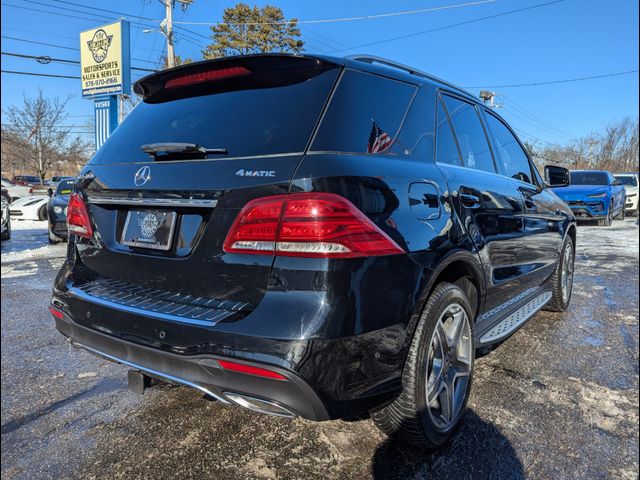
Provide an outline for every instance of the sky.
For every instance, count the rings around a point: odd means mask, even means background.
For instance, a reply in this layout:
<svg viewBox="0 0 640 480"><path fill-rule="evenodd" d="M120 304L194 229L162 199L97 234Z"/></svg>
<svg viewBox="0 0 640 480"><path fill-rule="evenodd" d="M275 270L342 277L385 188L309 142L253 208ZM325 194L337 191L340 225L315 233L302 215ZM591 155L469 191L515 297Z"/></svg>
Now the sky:
<svg viewBox="0 0 640 480"><path fill-rule="evenodd" d="M305 21L384 15L383 17L300 24L306 52L336 55L369 54L388 58L430 73L477 93L483 88L496 91L501 114L524 139L541 145L571 142L627 116L638 118L638 2L629 0L406 0L393 2L328 0L317 1L271 0L288 17ZM164 14L164 8L158 0L2 0L2 70L8 70L79 76L79 65L55 63L42 65L33 60L4 55L8 53L49 56L55 58L78 60L79 32L111 22L121 17L143 22L149 26L132 25L131 38L133 67L157 68L164 51L164 36L157 31L143 32L158 25ZM1 83L2 123L6 122L5 108L22 102L23 95L36 96L39 87L49 97L73 95L68 104L69 118L65 122L88 141L94 140L86 125L93 113L93 101L81 98L80 80L16 75L2 72ZM215 0L195 0L185 13L177 6L174 12L176 26L176 54L200 60L210 32L207 22L221 21L224 8L234 5L237 1ZM572 82L512 87L507 85L539 83L635 71L633 73ZM426 9L430 11L399 15L386 14ZM139 78L142 74L136 71L132 78Z"/></svg>

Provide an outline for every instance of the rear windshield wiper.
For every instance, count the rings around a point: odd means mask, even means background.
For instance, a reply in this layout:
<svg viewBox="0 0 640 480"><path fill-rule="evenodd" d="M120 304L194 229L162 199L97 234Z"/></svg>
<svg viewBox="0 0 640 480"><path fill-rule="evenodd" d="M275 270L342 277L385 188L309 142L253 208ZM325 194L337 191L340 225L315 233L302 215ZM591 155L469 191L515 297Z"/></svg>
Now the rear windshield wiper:
<svg viewBox="0 0 640 480"><path fill-rule="evenodd" d="M228 154L228 150L224 148L207 148L194 143L186 143L169 142L165 143L144 144L140 148L151 157L155 160L182 159L205 158L209 155L217 154L222 155Z"/></svg>

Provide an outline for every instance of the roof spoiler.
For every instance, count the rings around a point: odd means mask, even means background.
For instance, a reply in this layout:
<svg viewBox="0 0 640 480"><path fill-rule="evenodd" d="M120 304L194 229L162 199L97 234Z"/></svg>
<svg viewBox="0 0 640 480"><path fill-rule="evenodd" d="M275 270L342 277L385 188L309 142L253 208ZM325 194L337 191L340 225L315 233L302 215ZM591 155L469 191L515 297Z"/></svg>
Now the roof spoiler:
<svg viewBox="0 0 640 480"><path fill-rule="evenodd" d="M177 99L239 90L276 87L302 82L331 69L340 67L340 64L323 58L299 55L283 54L260 54L256 55L229 57L192 63L166 70L145 77L135 82L134 91L148 103L159 103Z"/></svg>

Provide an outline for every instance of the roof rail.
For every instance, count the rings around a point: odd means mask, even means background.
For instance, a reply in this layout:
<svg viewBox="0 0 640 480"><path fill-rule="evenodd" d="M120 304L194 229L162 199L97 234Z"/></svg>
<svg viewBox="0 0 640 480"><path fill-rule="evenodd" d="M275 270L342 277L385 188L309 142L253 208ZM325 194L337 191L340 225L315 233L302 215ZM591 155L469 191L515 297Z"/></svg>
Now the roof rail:
<svg viewBox="0 0 640 480"><path fill-rule="evenodd" d="M460 87L435 76L403 64L387 59L380 57L360 54L356 54L345 57L351 60L360 61L365 63L374 64L374 63L398 69L406 72L412 75L431 80L436 81L447 86L455 89L475 98L475 96L466 90Z"/></svg>

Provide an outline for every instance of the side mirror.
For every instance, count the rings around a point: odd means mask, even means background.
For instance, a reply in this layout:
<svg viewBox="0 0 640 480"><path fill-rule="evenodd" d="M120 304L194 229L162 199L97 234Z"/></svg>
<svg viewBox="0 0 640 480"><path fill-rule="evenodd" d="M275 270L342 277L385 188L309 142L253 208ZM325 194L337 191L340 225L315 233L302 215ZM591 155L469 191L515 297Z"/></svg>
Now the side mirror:
<svg viewBox="0 0 640 480"><path fill-rule="evenodd" d="M545 180L548 186L553 187L561 187L570 185L570 175L569 170L563 167L548 165L544 167Z"/></svg>
<svg viewBox="0 0 640 480"><path fill-rule="evenodd" d="M612 184L614 186L618 186L622 185L622 182L620 180L616 179Z"/></svg>
<svg viewBox="0 0 640 480"><path fill-rule="evenodd" d="M52 188L48 188L47 191L48 196L51 197L52 197L54 192L53 192Z"/></svg>

